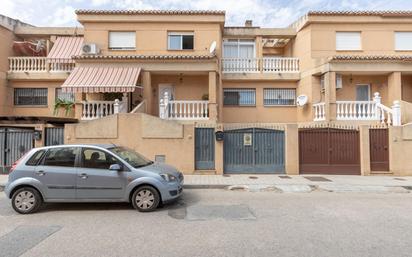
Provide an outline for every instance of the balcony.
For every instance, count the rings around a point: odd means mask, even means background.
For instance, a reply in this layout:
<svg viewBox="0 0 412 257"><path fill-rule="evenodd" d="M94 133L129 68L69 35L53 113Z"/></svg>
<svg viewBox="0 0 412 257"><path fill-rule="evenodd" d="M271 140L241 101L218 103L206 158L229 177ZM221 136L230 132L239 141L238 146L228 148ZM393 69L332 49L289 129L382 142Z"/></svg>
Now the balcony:
<svg viewBox="0 0 412 257"><path fill-rule="evenodd" d="M127 111L126 106L123 102L116 99L115 101L83 101L82 104L82 109L81 120L92 120L101 118L107 116L119 113L126 113Z"/></svg>
<svg viewBox="0 0 412 257"><path fill-rule="evenodd" d="M277 58L222 58L221 63L221 67L223 74L223 79L266 79L271 80L275 79L298 80L300 76L299 71L299 59L292 57L281 57Z"/></svg>
<svg viewBox="0 0 412 257"><path fill-rule="evenodd" d="M397 126L401 125L401 116L400 105L399 101L395 101L393 106L391 108L381 104L380 97L379 93L375 93L373 101L336 101L336 121L373 121L389 125ZM313 116L314 114L313 121L327 121L327 116L326 105L323 101L322 103L313 104Z"/></svg>
<svg viewBox="0 0 412 257"><path fill-rule="evenodd" d="M167 92L165 92L164 97L160 99L159 108L159 116L161 119L172 120L188 121L203 120L209 120L209 109L208 107L209 101L205 100L170 100Z"/></svg>
<svg viewBox="0 0 412 257"><path fill-rule="evenodd" d="M53 62L49 62L46 57L8 57L9 63L8 79L46 79L50 78L63 80L67 78L68 74L73 70L75 66L75 62L59 62L58 60Z"/></svg>
<svg viewBox="0 0 412 257"><path fill-rule="evenodd" d="M221 62L222 64L222 69L223 73L299 73L299 59L290 57L291 58L284 57L279 58L226 58L222 58Z"/></svg>

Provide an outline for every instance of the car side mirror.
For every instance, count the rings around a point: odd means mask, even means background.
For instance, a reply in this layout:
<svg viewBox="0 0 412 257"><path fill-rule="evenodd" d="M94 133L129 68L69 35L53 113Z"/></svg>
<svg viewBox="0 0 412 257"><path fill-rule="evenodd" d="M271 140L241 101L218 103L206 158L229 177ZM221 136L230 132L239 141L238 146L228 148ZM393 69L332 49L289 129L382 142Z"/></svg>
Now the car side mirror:
<svg viewBox="0 0 412 257"><path fill-rule="evenodd" d="M117 164L112 164L111 166L110 164L109 170L121 171L122 169L121 165Z"/></svg>

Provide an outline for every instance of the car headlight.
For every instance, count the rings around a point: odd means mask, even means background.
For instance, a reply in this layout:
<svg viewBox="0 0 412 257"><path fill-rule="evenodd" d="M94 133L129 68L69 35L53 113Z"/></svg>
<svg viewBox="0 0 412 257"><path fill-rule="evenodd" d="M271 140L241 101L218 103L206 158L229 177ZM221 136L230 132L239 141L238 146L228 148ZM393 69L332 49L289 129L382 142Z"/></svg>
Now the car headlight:
<svg viewBox="0 0 412 257"><path fill-rule="evenodd" d="M177 178L174 176L170 174L164 173L166 174L160 174L160 175L164 180L168 182L172 182L177 181Z"/></svg>

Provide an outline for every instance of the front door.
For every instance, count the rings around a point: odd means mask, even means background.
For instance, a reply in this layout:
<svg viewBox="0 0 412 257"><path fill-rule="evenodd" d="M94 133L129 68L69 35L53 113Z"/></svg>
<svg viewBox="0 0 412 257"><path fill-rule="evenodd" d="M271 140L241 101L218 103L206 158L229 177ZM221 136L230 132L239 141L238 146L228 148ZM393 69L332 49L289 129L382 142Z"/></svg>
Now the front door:
<svg viewBox="0 0 412 257"><path fill-rule="evenodd" d="M79 151L79 147L59 147L57 148L52 148L47 151L42 162L36 167L34 177L42 183L46 187L45 198L48 199L75 199L76 173L75 161Z"/></svg>
<svg viewBox="0 0 412 257"><path fill-rule="evenodd" d="M366 84L364 85L357 85L356 88L356 101L370 101L370 86Z"/></svg>
<svg viewBox="0 0 412 257"><path fill-rule="evenodd" d="M116 158L109 153L100 149L88 148L82 148L80 166L77 171L76 196L77 199L120 199L124 198L125 190L127 183L127 172L112 170L108 168L113 164L120 163Z"/></svg>

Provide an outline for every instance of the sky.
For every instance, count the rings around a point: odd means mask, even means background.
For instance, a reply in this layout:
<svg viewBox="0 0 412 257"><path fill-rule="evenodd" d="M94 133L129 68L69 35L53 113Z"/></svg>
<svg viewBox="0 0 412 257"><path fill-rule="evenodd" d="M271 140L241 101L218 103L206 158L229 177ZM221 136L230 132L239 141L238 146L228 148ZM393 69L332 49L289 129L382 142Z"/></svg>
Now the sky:
<svg viewBox="0 0 412 257"><path fill-rule="evenodd" d="M412 10L412 0L194 0L190 1L178 0L0 0L0 14L8 16L36 26L81 26L76 20L74 11L77 9L156 9L167 10L171 9L212 10L226 10L226 26L239 26L243 25L245 20L249 19L253 20L253 25L265 27L284 27L290 24L310 10Z"/></svg>

